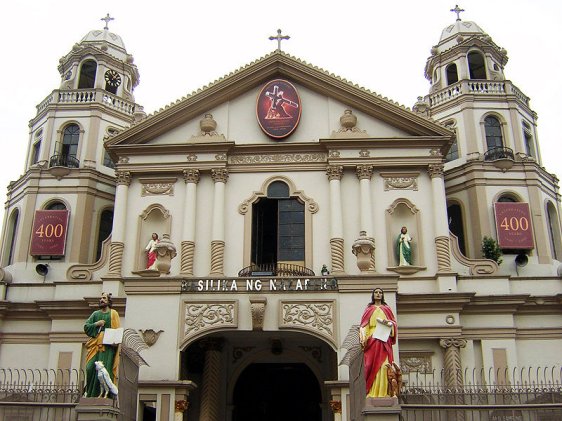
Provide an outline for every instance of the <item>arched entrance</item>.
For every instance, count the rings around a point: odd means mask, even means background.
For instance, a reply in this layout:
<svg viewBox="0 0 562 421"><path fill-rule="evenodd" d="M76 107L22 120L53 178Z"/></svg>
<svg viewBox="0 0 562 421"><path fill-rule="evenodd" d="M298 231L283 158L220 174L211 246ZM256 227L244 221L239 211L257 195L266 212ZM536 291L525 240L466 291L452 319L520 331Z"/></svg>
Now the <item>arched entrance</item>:
<svg viewBox="0 0 562 421"><path fill-rule="evenodd" d="M233 402L234 406L232 421L260 421L264 420L273 421L321 421L322 417L321 404L322 399L319 384L313 372L304 363L253 363L244 369L237 381L234 391Z"/></svg>
<svg viewBox="0 0 562 421"><path fill-rule="evenodd" d="M337 356L332 346L323 340L302 332L280 331L224 331L212 333L187 345L181 354L180 379L192 381L198 386L190 392L187 419L203 419L211 412L226 421L279 420L302 421L326 421L333 418L328 404L330 397L324 382L337 379Z"/></svg>

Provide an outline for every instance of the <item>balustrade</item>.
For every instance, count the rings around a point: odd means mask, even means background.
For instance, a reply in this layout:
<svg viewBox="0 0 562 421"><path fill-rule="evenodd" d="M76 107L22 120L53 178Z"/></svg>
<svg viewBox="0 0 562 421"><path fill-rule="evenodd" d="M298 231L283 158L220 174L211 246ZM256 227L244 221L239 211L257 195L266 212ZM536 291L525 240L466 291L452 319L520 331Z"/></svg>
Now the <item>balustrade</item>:
<svg viewBox="0 0 562 421"><path fill-rule="evenodd" d="M133 116L135 109L135 105L134 103L121 98L101 89L81 89L77 90L55 90L36 106L38 114L43 111L49 106L53 104L83 104L98 103L111 108L128 115Z"/></svg>
<svg viewBox="0 0 562 421"><path fill-rule="evenodd" d="M462 94L485 95L514 95L520 101L527 106L529 105L529 98L522 93L518 88L509 81L466 80L462 80L443 89L425 97L425 101L429 101L430 106L434 106L445 103L457 97Z"/></svg>

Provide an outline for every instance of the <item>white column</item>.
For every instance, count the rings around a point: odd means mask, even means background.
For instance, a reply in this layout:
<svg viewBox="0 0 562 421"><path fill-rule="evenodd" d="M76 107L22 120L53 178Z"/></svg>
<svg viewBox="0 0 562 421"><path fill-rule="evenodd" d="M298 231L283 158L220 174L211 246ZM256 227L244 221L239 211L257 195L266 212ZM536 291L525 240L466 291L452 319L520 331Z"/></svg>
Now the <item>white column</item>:
<svg viewBox="0 0 562 421"><path fill-rule="evenodd" d="M360 231L365 231L367 236L369 237L373 236L372 221L371 186L371 177L373 173L373 166L369 165L359 165L356 169L356 174L360 182Z"/></svg>
<svg viewBox="0 0 562 421"><path fill-rule="evenodd" d="M333 274L344 273L344 250L343 227L342 205L341 196L341 179L343 175L343 166L328 166L326 173L328 176L330 187L330 231L331 261L331 269Z"/></svg>
<svg viewBox="0 0 562 421"><path fill-rule="evenodd" d="M122 272L122 268L126 227L127 217L127 208L128 190L131 180L130 172L126 171L117 171L116 176L116 184L117 183L115 200L113 226L112 229L112 237L110 249L108 277L120 277Z"/></svg>
<svg viewBox="0 0 562 421"><path fill-rule="evenodd" d="M214 192L212 216L211 247L211 269L210 276L224 275L224 250L225 246L224 237L224 228L225 222L224 217L225 187L228 176L228 170L224 168L211 169L211 175L214 182Z"/></svg>
<svg viewBox="0 0 562 421"><path fill-rule="evenodd" d="M118 171L116 174L116 188L112 234L112 242L124 242L126 229L127 215L127 210L128 190L131 180L130 172L126 171Z"/></svg>
<svg viewBox="0 0 562 421"><path fill-rule="evenodd" d="M184 206L184 221L181 246L181 268L180 273L188 277L193 275L195 240L196 218L196 195L197 185L200 179L199 171L196 169L187 169L183 171L184 179L186 184Z"/></svg>
<svg viewBox="0 0 562 421"><path fill-rule="evenodd" d="M428 171L431 179L433 200L433 214L435 230L435 234L436 254L438 266L438 273L445 274L452 272L451 266L449 230L448 224L447 209L444 180L444 165L440 163L438 164L429 164ZM456 291L456 283L453 278L440 276L438 280L440 291Z"/></svg>

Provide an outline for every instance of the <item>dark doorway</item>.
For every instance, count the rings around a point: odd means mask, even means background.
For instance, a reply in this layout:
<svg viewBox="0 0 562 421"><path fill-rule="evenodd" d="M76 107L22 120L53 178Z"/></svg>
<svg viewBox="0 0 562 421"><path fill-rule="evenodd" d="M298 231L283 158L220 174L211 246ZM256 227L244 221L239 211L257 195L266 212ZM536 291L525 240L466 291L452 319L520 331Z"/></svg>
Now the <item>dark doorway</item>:
<svg viewBox="0 0 562 421"><path fill-rule="evenodd" d="M233 402L234 406L232 421L321 421L322 417L321 408L321 393L318 381L310 369L304 364L297 363L289 364L280 364L265 363L249 365L241 374L234 390Z"/></svg>

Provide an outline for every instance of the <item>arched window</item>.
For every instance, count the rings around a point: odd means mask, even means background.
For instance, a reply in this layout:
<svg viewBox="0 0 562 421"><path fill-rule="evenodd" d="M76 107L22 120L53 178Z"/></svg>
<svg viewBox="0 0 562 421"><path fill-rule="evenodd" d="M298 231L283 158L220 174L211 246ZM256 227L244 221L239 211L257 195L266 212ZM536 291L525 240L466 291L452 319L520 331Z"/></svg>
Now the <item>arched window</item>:
<svg viewBox="0 0 562 421"><path fill-rule="evenodd" d="M17 208L12 214L9 221L9 230L7 239L6 244L9 244L9 249L8 249L6 265L12 265L14 257L16 251L15 247L16 243L18 223L19 219L19 211Z"/></svg>
<svg viewBox="0 0 562 421"><path fill-rule="evenodd" d="M90 89L95 87L95 83L97 67L97 63L93 60L87 60L82 63L79 79L78 89Z"/></svg>
<svg viewBox="0 0 562 421"><path fill-rule="evenodd" d="M562 259L562 249L561 230L559 221L557 213L555 208L552 202L548 202L547 207L548 226L552 252L552 257L557 260Z"/></svg>
<svg viewBox="0 0 562 421"><path fill-rule="evenodd" d="M523 123L523 136L524 140L525 152L529 157L536 157L535 149L531 127L528 123L524 122Z"/></svg>
<svg viewBox="0 0 562 421"><path fill-rule="evenodd" d="M457 204L452 204L448 206L447 210L449 226L449 230L458 238L458 242L459 248L462 254L466 256L466 243L464 229L462 210L461 206Z"/></svg>
<svg viewBox="0 0 562 421"><path fill-rule="evenodd" d="M447 85L450 85L457 82L458 80L458 76L457 67L455 63L451 63L453 64L448 65L446 69Z"/></svg>
<svg viewBox="0 0 562 421"><path fill-rule="evenodd" d="M498 198L497 202L503 202L514 203L518 202L517 198L509 194L503 194Z"/></svg>
<svg viewBox="0 0 562 421"><path fill-rule="evenodd" d="M63 140L61 149L60 153L63 166L78 167L77 154L79 142L80 134L80 129L78 125L74 124L70 124L64 129L63 134Z"/></svg>
<svg viewBox="0 0 562 421"><path fill-rule="evenodd" d="M65 204L59 201L54 201L50 203L45 207L45 210L66 210L66 208Z"/></svg>
<svg viewBox="0 0 562 421"><path fill-rule="evenodd" d="M499 147L503 147L503 140L502 133L501 124L497 118L493 116L489 116L485 118L485 131L487 148L488 150L493 149Z"/></svg>
<svg viewBox="0 0 562 421"><path fill-rule="evenodd" d="M36 133L34 137L34 143L33 143L30 155L30 165L34 165L35 164L39 161L41 144L42 139L43 131L42 129L39 129Z"/></svg>
<svg viewBox="0 0 562 421"><path fill-rule="evenodd" d="M482 54L475 51L468 53L468 62L470 79L486 79L486 72L484 58Z"/></svg>
<svg viewBox="0 0 562 421"><path fill-rule="evenodd" d="M253 204L252 221L252 243L251 258L253 264L262 265L273 265L279 263L291 263L303 265L305 258L305 222L304 205L296 198L289 197L289 187L284 182L276 181L268 186L267 197L263 197Z"/></svg>
<svg viewBox="0 0 562 421"><path fill-rule="evenodd" d="M105 210L101 213L98 231L98 238L96 252L96 261L100 260L102 249L102 243L108 238L111 233L112 229L113 217L113 210Z"/></svg>

